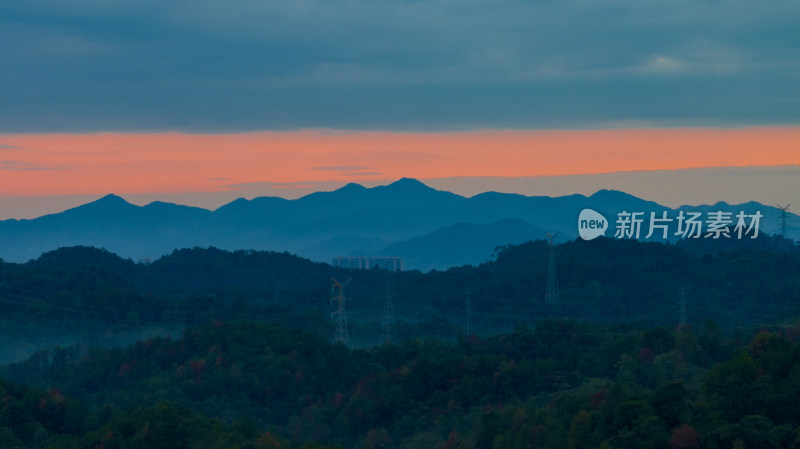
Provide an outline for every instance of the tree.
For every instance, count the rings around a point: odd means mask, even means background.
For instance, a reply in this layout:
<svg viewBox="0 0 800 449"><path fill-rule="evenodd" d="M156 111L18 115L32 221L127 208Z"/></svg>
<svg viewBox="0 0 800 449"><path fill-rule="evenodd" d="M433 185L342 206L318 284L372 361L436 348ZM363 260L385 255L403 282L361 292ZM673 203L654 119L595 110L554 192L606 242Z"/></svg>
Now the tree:
<svg viewBox="0 0 800 449"><path fill-rule="evenodd" d="M652 404L655 412L666 424L670 428L677 426L680 421L681 415L685 407L686 393L686 389L681 381L667 383L655 390L653 395Z"/></svg>
<svg viewBox="0 0 800 449"><path fill-rule="evenodd" d="M677 449L687 449L696 447L699 443L699 437L694 428L686 423L673 430L672 435L669 442L672 448Z"/></svg>

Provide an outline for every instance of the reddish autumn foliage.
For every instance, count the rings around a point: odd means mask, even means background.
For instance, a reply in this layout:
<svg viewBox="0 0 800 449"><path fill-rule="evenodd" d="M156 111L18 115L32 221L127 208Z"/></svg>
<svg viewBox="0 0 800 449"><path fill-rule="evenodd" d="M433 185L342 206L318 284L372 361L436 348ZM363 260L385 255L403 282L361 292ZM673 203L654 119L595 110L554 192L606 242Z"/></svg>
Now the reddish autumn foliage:
<svg viewBox="0 0 800 449"><path fill-rule="evenodd" d="M699 436L693 427L685 423L684 424L672 432L672 436L669 442L672 448L680 449L697 447L699 443Z"/></svg>

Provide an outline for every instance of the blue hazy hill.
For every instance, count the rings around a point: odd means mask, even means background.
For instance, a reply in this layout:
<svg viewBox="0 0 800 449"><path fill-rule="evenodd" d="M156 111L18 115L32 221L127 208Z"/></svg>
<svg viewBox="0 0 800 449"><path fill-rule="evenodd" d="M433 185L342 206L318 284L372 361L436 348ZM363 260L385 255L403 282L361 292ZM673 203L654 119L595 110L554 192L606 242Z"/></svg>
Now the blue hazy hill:
<svg viewBox="0 0 800 449"><path fill-rule="evenodd" d="M287 251L315 260L329 262L333 256L388 254L393 251L408 259L407 268L446 268L453 263L478 263L487 258L495 246L519 242L523 221L529 228L529 239L543 238L544 232L559 232L561 242L577 238L577 217L581 209L591 208L605 215L612 224L619 211L642 211L647 218L650 211L677 215L677 211L620 191L601 190L590 196L574 195L555 197L486 192L469 198L432 188L417 180L404 178L388 185L368 188L352 183L331 192L318 192L293 200L271 197L236 200L213 211L163 202L154 202L144 206L132 205L119 196L108 195L93 202L59 213L28 220L0 220L0 258L21 263L59 247L81 245L101 247L127 258L136 260L147 258L155 259L177 248L214 247L231 250L244 249ZM778 210L754 202L736 206L720 203L714 205L682 206L679 210L696 211L726 210L735 213L742 209L763 211L761 232L773 233L777 231ZM800 237L800 217L792 215L790 236ZM509 223L516 223L516 231L508 230Z"/></svg>
<svg viewBox="0 0 800 449"><path fill-rule="evenodd" d="M459 223L441 228L427 235L392 244L381 250L378 255L400 257L404 258L406 266L424 271L437 268L467 265L476 265L489 259L497 247L545 238L545 231L523 220L511 218L488 224Z"/></svg>

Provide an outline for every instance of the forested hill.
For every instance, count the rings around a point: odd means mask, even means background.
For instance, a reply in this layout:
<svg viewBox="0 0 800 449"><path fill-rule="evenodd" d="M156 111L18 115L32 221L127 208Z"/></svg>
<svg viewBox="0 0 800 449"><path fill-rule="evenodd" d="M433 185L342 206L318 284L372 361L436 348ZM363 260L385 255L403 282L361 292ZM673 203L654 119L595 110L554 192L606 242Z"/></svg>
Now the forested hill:
<svg viewBox="0 0 800 449"><path fill-rule="evenodd" d="M64 248L25 264L0 263L3 346L7 351L63 343L39 351L21 361L0 368L0 447L41 448L173 448L178 447L321 448L320 444L349 448L585 448L800 447L800 327L796 323L800 293L800 255L743 249L702 256L677 246L622 240L599 239L564 243L555 247L561 303L544 305L548 247L542 240L498 249L488 263L427 273L341 270L283 253L182 249L149 264L137 264L95 248ZM352 279L348 289L352 351L331 341L331 278ZM394 300L400 344L379 344L385 298ZM475 335L461 335L466 291L470 291ZM679 288L684 289L688 327L676 328ZM111 348L66 343L115 344L138 338L138 342Z"/></svg>
<svg viewBox="0 0 800 449"><path fill-rule="evenodd" d="M347 304L355 345L368 346L378 343L383 310L388 295L393 299L400 331L412 336L429 331L451 338L457 336L464 318L465 292L470 289L475 332L483 335L512 329L519 324L533 325L543 318L569 318L599 322L636 322L652 325L674 326L678 319L678 291L684 290L688 324L699 325L710 319L727 328L793 323L800 314L800 253L778 253L741 249L713 255L698 255L675 245L600 238L589 242L580 240L556 245L560 305L544 305L548 247L542 240L498 249L490 262L445 271L389 273L381 270L343 270L283 253L252 251L229 252L211 248L178 250L150 264L137 264L102 250L84 247L62 248L25 264L0 263L0 304L5 309L0 321L3 338L20 338L27 344L52 336L67 344L78 333L100 344L114 336L136 336L143 331L155 334L213 320L265 319L297 325L324 334L329 331L331 278L350 279Z"/></svg>
<svg viewBox="0 0 800 449"><path fill-rule="evenodd" d="M631 448L654 449L712 447L800 448L800 347L797 330L726 339L712 322L700 328L677 331L583 324L556 319L484 339L468 338L455 342L416 339L354 352L300 331L253 323L213 324L188 329L180 338L151 338L123 348L104 349L66 348L42 351L25 362L1 368L2 377L50 392L45 393L0 381L0 447L41 448L295 448L322 449L317 443L357 449L419 449Z"/></svg>
<svg viewBox="0 0 800 449"><path fill-rule="evenodd" d="M554 197L485 192L468 198L429 187L417 180L404 178L388 185L368 188L353 183L331 192L318 192L293 200L271 197L236 200L214 211L161 202L138 207L115 195L108 195L95 201L66 211L29 220L0 220L0 257L17 262L27 261L55 248L80 245L104 247L124 257L136 260L162 257L174 249L213 246L230 250L247 249L288 251L318 261L330 261L332 257L355 255L384 255L405 257L407 267L423 269L434 268L443 269L470 263L479 264L494 246L544 237L545 231L558 232L565 239L578 237L577 221L580 211L588 208L610 218L625 211L668 215L673 220L680 213L698 213L704 216L716 212L730 213L732 218L741 212L761 215L757 234L766 235L784 230L777 221L779 209L754 202L732 205L720 202L713 205L683 206L673 209L619 191L601 190L590 196L576 194ZM788 214L787 237L800 239L800 229L791 224L800 222L800 216ZM753 244L749 239L727 239L729 245ZM671 240L677 239L677 222L670 221ZM614 219L605 236L615 236ZM650 241L664 242L665 238L655 234Z"/></svg>

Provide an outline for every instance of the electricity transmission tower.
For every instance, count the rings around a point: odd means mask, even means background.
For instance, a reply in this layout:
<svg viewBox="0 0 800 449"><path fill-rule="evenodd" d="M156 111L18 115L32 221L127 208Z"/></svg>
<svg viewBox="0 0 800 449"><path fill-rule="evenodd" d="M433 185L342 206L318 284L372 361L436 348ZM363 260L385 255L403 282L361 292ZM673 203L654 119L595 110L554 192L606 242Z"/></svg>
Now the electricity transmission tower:
<svg viewBox="0 0 800 449"><path fill-rule="evenodd" d="M678 294L678 331L683 331L687 325L686 310L686 293L684 288L680 288Z"/></svg>
<svg viewBox="0 0 800 449"><path fill-rule="evenodd" d="M471 289L467 288L464 295L465 313L463 327L464 336L467 337L473 334L472 317L473 311L472 307L471 294Z"/></svg>
<svg viewBox="0 0 800 449"><path fill-rule="evenodd" d="M556 304L560 302L560 298L557 279L556 270L555 256L554 241L559 233L552 234L546 233L549 243L547 281L545 299L545 304Z"/></svg>
<svg viewBox="0 0 800 449"><path fill-rule="evenodd" d="M391 280L387 287L383 319L383 331L382 340L383 344L396 344L398 341L396 329L396 321L393 302L393 284Z"/></svg>
<svg viewBox="0 0 800 449"><path fill-rule="evenodd" d="M334 342L343 344L346 348L350 349L349 340L349 334L347 321L346 304L345 287L350 283L350 278L342 284L334 278L332 278L333 283L332 288L332 292L336 291L336 296L330 299L332 305L335 301L337 304L337 310L331 314L336 319L336 330Z"/></svg>
<svg viewBox="0 0 800 449"><path fill-rule="evenodd" d="M780 236L781 234L780 251L782 252L788 250L787 230L788 226L788 218L787 214L790 206L788 203L786 206L777 205L778 209L780 210L779 214L780 224Z"/></svg>

